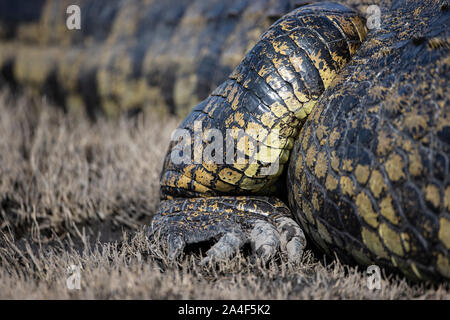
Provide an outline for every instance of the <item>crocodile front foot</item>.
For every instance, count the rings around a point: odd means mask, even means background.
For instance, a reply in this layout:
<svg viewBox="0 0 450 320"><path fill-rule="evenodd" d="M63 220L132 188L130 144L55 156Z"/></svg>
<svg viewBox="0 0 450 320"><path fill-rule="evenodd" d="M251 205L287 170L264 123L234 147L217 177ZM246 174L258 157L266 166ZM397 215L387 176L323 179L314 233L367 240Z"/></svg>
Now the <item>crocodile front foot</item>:
<svg viewBox="0 0 450 320"><path fill-rule="evenodd" d="M193 244L210 241L215 241L214 245L209 249L201 264L229 259L239 251L245 244L249 243L254 255L266 262L274 257L278 250L287 255L289 261L293 263L299 263L306 245L306 240L303 232L299 226L291 217L290 210L280 200L270 197L221 197L163 200L149 228L151 239L161 239L163 244L167 244L169 260L173 260L180 256L187 244Z"/></svg>

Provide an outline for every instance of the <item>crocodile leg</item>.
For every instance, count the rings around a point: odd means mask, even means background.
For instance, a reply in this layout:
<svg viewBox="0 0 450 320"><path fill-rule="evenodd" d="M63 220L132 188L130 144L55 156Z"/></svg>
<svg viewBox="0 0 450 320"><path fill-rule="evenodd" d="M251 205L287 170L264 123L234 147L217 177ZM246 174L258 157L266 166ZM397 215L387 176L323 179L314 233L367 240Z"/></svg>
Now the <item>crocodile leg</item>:
<svg viewBox="0 0 450 320"><path fill-rule="evenodd" d="M285 253L291 262L299 262L306 243L305 237L299 226L291 217L290 210L278 199L271 197L212 197L208 198L200 198L168 200L162 202L157 215L150 226L150 237L161 239L166 242L169 253L169 258L174 259L181 254L186 244L197 243L207 241L217 241L209 250L206 257L201 263L226 259L235 254L244 244L249 243L254 253L264 261L268 261L280 250Z"/></svg>
<svg viewBox="0 0 450 320"><path fill-rule="evenodd" d="M285 16L270 27L227 80L221 85L205 100L193 108L174 134L166 156L160 181L162 202L150 228L152 237L159 233L166 241L171 259L177 257L187 244L211 240L217 241L208 252L208 257L202 262L226 258L233 254L246 243L250 243L255 254L265 260L271 259L277 251L285 252L291 261L299 262L306 242L302 231L292 218L289 208L275 197L282 198L286 196L280 188L281 177L287 164L294 142L302 125L324 91L360 45L366 31L362 19L353 11L341 5L329 3L302 7Z"/></svg>

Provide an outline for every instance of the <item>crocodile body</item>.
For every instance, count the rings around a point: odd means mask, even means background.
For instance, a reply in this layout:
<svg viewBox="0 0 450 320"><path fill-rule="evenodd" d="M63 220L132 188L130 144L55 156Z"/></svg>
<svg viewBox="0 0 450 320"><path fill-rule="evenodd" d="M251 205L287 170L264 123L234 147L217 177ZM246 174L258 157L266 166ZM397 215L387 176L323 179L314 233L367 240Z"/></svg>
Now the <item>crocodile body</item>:
<svg viewBox="0 0 450 320"><path fill-rule="evenodd" d="M237 148L223 151L226 158L230 151L235 160L239 151L249 157L243 162L196 161L196 153L212 144L210 136L189 140L190 149L184 149L185 138L174 139L169 147L161 177L162 204L150 231L166 237L170 257L178 256L186 244L212 240L217 241L208 252L206 261L227 257L250 241L255 254L269 260L279 249L297 262L306 243L302 231L318 246L331 255L337 254L344 261L366 265L375 264L400 271L411 279L434 280L450 278L450 187L449 174L450 146L450 107L448 99L449 57L448 29L450 18L447 4L439 1L395 1L382 4L381 26L367 33L362 19L353 11L336 4L322 4L302 7L286 15L269 28L228 79L192 110L179 127L195 136L195 131L216 128L224 135L227 130L259 129ZM180 155L180 150L189 152L193 162L181 162L173 155ZM263 174L262 170L275 162L280 164L274 172ZM300 231L290 219L290 211L303 230ZM278 144L273 144L269 137L277 138ZM250 161L256 153L258 162ZM275 197L287 201L286 205Z"/></svg>
<svg viewBox="0 0 450 320"><path fill-rule="evenodd" d="M0 5L0 73L7 83L37 95L46 95L67 109L92 115L103 113L109 116L140 109L185 115L191 107L208 96L209 92L222 82L240 61L247 50L255 44L261 34L272 22L302 3L302 1L274 0L215 0L211 1L193 0L142 1L138 0L79 0L75 1L41 0L3 1ZM67 7L74 4L79 5L81 13L81 30L68 30L66 26Z"/></svg>

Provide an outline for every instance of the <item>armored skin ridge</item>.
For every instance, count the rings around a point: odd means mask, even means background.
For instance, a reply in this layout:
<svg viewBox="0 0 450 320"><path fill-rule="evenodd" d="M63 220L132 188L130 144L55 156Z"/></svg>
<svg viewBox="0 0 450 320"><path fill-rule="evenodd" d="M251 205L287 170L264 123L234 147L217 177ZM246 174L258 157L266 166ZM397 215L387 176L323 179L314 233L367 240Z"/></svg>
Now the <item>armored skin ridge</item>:
<svg viewBox="0 0 450 320"><path fill-rule="evenodd" d="M336 254L345 262L366 265L374 264L399 271L411 279L440 281L450 278L450 187L449 174L450 146L450 110L447 93L449 72L448 7L441 1L395 1L382 4L380 26L369 30L364 19L356 12L340 4L326 3L303 6L284 16L270 27L226 80L192 110L179 127L181 134L170 143L161 175L161 205L149 229L151 237L162 237L172 259L180 256L186 244L215 240L202 263L224 259L234 253L249 242L255 255L266 261L280 251L295 263L299 263L306 244L305 233L311 241L330 255ZM229 148L228 143L210 145L228 134L236 141L236 148ZM240 154L245 161L236 161ZM237 132L244 132L245 140Z"/></svg>

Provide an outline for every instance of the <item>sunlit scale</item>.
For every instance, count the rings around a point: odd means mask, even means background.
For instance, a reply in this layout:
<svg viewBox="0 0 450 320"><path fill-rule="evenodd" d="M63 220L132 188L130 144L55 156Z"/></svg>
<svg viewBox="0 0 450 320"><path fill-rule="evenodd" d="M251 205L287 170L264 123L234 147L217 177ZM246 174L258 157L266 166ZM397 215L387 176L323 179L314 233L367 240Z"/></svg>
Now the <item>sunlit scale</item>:
<svg viewBox="0 0 450 320"><path fill-rule="evenodd" d="M208 187L208 193L221 194L260 193L269 189L281 174L287 161L299 128L316 103L318 98L350 57L350 47L347 43L355 43L359 46L365 31L360 18L351 10L322 10L320 6L312 9L299 9L272 25L225 82L214 91L211 96L194 108L180 127L192 132L195 121L201 121L205 129L218 129L225 136L226 130L240 130L248 134L248 140L234 134L235 144L234 149L226 148L224 142L222 150L224 162L211 171L204 166L199 166L194 170L183 170L188 164L173 164L170 159L170 148L165 163L166 170L162 176L161 182L163 198L173 193L182 194L184 189L197 192L187 180L191 179L197 183ZM235 160L240 153L247 158L237 163L225 163L227 156ZM276 162L277 166L273 171L265 174L263 169ZM207 139L202 139L204 148L208 143ZM194 152L201 152L200 146L196 146ZM171 148L177 147L175 142Z"/></svg>

